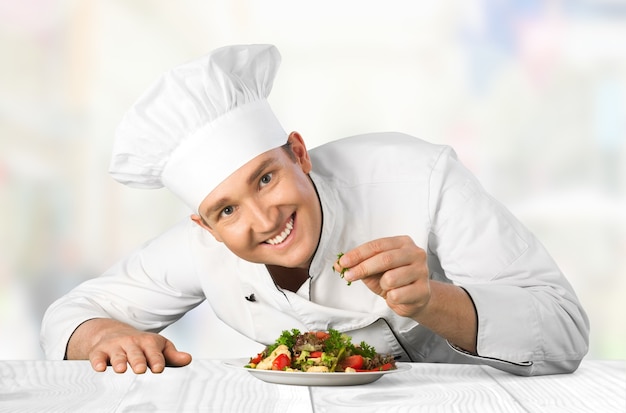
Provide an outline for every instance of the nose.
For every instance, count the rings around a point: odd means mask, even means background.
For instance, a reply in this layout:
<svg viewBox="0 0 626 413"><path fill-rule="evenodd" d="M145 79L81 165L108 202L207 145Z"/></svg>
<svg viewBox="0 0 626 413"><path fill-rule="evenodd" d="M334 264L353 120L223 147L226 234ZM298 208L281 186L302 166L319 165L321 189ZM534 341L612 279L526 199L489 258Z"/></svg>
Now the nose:
<svg viewBox="0 0 626 413"><path fill-rule="evenodd" d="M267 206L260 202L251 202L247 207L250 222L250 226L255 232L264 233L270 233L276 229L277 222L277 209Z"/></svg>

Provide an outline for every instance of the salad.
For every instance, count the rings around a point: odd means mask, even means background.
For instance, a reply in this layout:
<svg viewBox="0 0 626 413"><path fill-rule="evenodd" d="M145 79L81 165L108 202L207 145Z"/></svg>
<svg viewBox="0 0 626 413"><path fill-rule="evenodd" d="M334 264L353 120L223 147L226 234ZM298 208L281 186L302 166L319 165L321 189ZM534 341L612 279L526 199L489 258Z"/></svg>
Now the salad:
<svg viewBox="0 0 626 413"><path fill-rule="evenodd" d="M351 344L351 337L331 328L328 332L318 331L301 333L298 329L284 330L281 335L273 344L266 347L262 352L251 358L249 362L245 367L253 369L289 371L296 372L364 372L393 370L397 368L393 355L383 355L376 352L375 348L362 342L358 345Z"/></svg>

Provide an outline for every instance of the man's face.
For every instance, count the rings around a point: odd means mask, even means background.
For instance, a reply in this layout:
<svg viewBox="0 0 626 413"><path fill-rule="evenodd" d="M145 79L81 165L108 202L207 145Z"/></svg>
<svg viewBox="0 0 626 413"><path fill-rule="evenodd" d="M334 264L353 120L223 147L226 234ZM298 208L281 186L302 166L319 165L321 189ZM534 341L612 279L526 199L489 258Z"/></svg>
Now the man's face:
<svg viewBox="0 0 626 413"><path fill-rule="evenodd" d="M300 135L294 132L288 137L295 160L281 148L274 149L258 156L233 173L209 194L200 205L199 212L204 222L196 215L192 215L192 219L209 231L218 241L222 242L234 253L241 258L252 262L276 265L293 268L308 268L320 236L322 220L321 208L315 189L307 174L311 171L311 163L304 143Z"/></svg>

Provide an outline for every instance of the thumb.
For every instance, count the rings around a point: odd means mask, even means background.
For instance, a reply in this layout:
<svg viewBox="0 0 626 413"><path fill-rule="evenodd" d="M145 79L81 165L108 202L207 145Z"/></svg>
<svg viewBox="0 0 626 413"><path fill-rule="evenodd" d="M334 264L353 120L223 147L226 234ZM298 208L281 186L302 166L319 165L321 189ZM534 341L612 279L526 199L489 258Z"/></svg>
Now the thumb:
<svg viewBox="0 0 626 413"><path fill-rule="evenodd" d="M167 339L163 351L163 355L167 366L178 367L187 365L192 361L192 357L189 353L178 351L172 342Z"/></svg>

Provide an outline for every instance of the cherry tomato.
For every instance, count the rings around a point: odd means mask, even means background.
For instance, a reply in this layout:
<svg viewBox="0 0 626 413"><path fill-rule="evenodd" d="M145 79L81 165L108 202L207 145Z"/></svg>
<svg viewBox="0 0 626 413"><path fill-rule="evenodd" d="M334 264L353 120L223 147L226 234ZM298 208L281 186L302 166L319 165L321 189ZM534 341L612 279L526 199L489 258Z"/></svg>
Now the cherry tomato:
<svg viewBox="0 0 626 413"><path fill-rule="evenodd" d="M340 367L344 370L347 368L352 368L356 370L360 370L363 366L364 361L362 356L360 355L353 355L351 356L345 357L344 359L339 362Z"/></svg>
<svg viewBox="0 0 626 413"><path fill-rule="evenodd" d="M281 353L283 354L278 355L272 364L272 370L283 370L287 367L290 366L291 362L290 358L287 354Z"/></svg>
<svg viewBox="0 0 626 413"><path fill-rule="evenodd" d="M393 366L392 365L391 363L386 363L381 366L375 369L354 369L358 372L371 372L384 371L391 370Z"/></svg>
<svg viewBox="0 0 626 413"><path fill-rule="evenodd" d="M258 364L262 359L263 358L262 353L259 353L256 357L252 358L251 358L249 363Z"/></svg>
<svg viewBox="0 0 626 413"><path fill-rule="evenodd" d="M329 336L330 338L330 334L326 332L322 331L317 331L316 333L315 331L315 335L318 339L322 340L326 340Z"/></svg>

